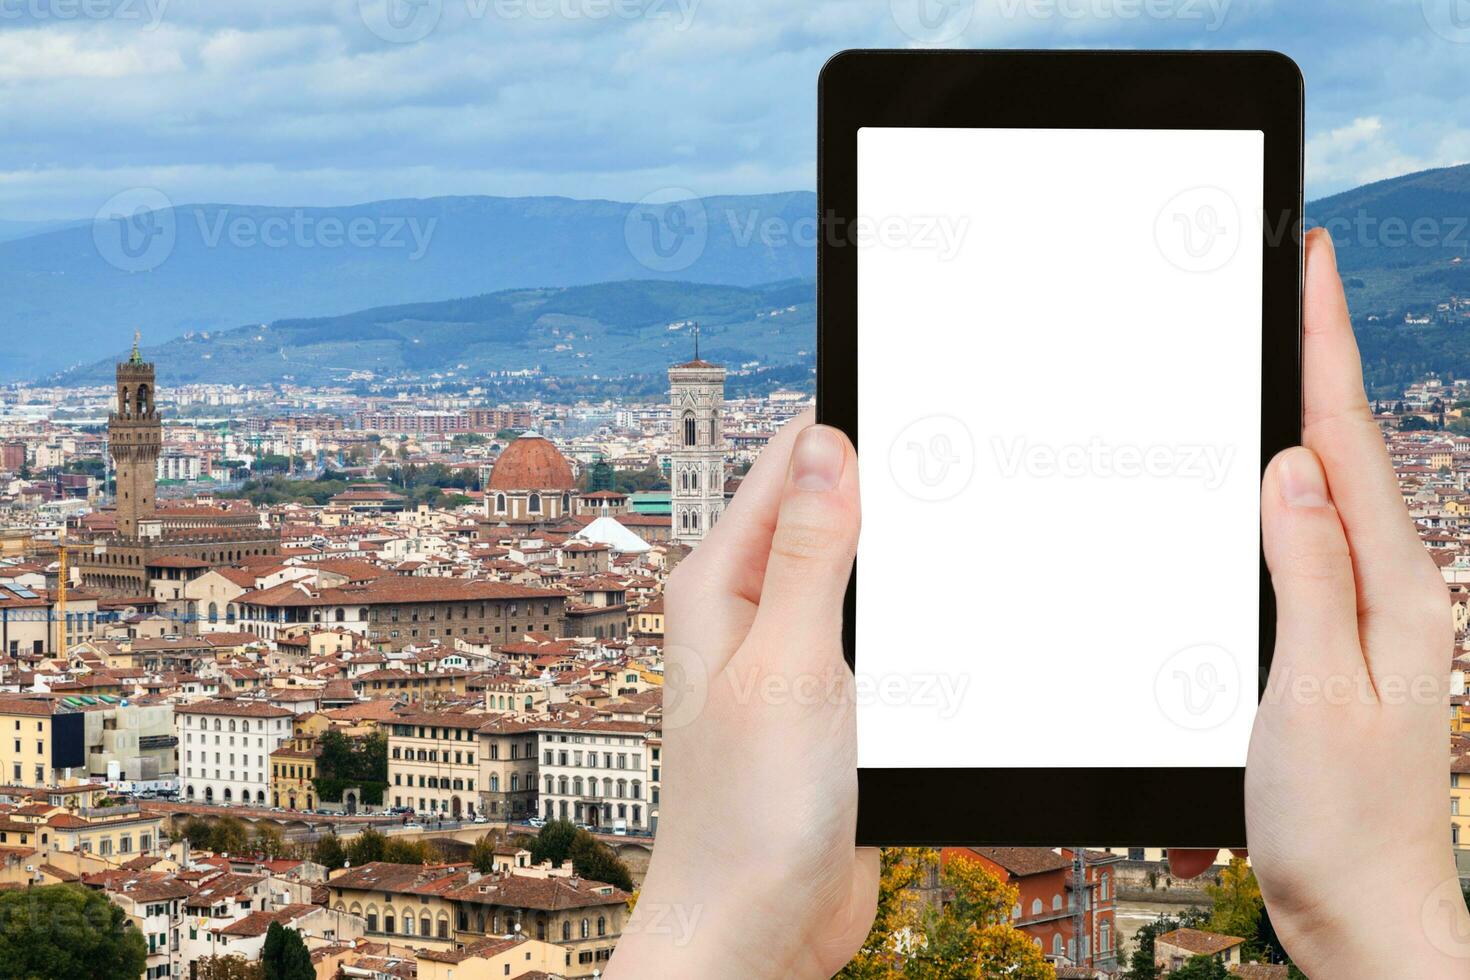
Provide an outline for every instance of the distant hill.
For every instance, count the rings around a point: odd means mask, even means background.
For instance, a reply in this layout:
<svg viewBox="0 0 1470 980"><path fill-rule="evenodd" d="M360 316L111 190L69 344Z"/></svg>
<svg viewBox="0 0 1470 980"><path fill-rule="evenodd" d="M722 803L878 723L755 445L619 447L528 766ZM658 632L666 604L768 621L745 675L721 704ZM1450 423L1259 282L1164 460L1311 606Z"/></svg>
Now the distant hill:
<svg viewBox="0 0 1470 980"><path fill-rule="evenodd" d="M377 202L338 208L261 207L226 204L171 206L155 192L139 192L105 208L104 220L57 228L0 225L0 381L35 377L90 361L96 352L117 349L139 328L155 340L290 317L334 316L383 305L429 302L514 288L570 286L633 278L748 286L815 275L813 235L800 232L815 219L815 196L811 192L710 198L649 206L608 201L559 198L452 197Z"/></svg>
<svg viewBox="0 0 1470 980"><path fill-rule="evenodd" d="M1439 308L1458 297L1463 311L1470 312L1470 168L1469 164L1414 173L1370 184L1307 205L1309 224L1328 227L1332 231L1363 358L1365 379L1373 393L1387 397L1398 394L1406 384L1429 373L1470 378L1470 318ZM1429 323L1405 323L1407 317Z"/></svg>
<svg viewBox="0 0 1470 980"><path fill-rule="evenodd" d="M808 381L815 351L814 282L806 279L749 287L641 280L568 287L509 290L454 300L380 307L332 317L279 320L269 324L197 332L159 344L145 343L143 354L158 365L160 384L167 386L193 382L329 384L346 382L369 372L376 378L437 375L449 380L472 380L496 373L534 370L564 378L630 379L615 389L636 393L663 385L663 369L692 355L691 321L698 320L701 330L701 355L730 369L787 368L775 377ZM118 347L113 355L58 376L68 383L107 383L124 349Z"/></svg>

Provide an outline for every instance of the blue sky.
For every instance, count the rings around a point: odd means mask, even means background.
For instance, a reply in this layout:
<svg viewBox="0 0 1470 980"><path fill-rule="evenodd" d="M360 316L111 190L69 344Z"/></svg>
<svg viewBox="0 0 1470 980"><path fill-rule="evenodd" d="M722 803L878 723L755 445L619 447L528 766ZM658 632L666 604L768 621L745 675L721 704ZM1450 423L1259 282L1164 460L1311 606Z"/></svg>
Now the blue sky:
<svg viewBox="0 0 1470 980"><path fill-rule="evenodd" d="M0 0L0 221L91 217L109 197L134 187L157 187L175 203L220 202L310 206L449 194L549 194L634 200L683 188L700 195L806 189L814 187L814 79L831 52L853 46L1277 48L1298 60L1308 80L1308 186L1310 197L1421 168L1470 161L1470 0L318 0Z"/></svg>

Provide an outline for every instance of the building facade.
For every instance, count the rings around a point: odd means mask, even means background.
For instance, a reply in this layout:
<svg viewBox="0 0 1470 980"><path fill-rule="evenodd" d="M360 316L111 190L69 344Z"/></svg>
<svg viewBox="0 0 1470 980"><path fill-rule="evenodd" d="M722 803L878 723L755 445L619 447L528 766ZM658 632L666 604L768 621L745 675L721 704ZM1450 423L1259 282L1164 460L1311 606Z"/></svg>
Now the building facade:
<svg viewBox="0 0 1470 980"><path fill-rule="evenodd" d="M693 544L701 540L723 513L725 502L725 447L722 426L723 420L725 369L698 358L696 334L696 359L669 368L673 435L670 466L673 541L684 544Z"/></svg>
<svg viewBox="0 0 1470 980"><path fill-rule="evenodd" d="M266 805L271 786L270 756L293 735L292 712L288 709L258 701L218 699L177 706L175 710L179 744L182 796L186 802Z"/></svg>

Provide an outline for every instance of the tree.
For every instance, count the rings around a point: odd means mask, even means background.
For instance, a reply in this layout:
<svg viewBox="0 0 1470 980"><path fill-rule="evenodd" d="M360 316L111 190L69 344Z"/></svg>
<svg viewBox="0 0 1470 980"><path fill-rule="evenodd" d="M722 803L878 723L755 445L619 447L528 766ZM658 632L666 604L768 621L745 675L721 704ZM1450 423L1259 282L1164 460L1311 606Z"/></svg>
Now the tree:
<svg viewBox="0 0 1470 980"><path fill-rule="evenodd" d="M941 867L938 852L917 847L882 851L878 908L872 930L855 958L837 976L843 980L967 980L1002 976L1019 980L1053 980L1055 972L1033 940L1009 924L1019 891L996 878L979 862L955 856ZM917 889L922 886L930 890L942 888L954 897L945 905L928 904Z"/></svg>
<svg viewBox="0 0 1470 980"><path fill-rule="evenodd" d="M263 971L260 964L246 959L240 955L218 955L203 957L196 964L196 980L263 980Z"/></svg>
<svg viewBox="0 0 1470 980"><path fill-rule="evenodd" d="M355 867L384 860L386 841L384 834L369 826L350 840L346 849L348 858Z"/></svg>
<svg viewBox="0 0 1470 980"><path fill-rule="evenodd" d="M625 865L612 850L589 833L564 820L555 820L546 824L529 844L533 862L549 861L556 867L570 857L575 872L581 877L614 885L625 890L632 890L631 874Z"/></svg>
<svg viewBox="0 0 1470 980"><path fill-rule="evenodd" d="M491 873L494 868L494 854L499 842L496 834L492 832L484 835L472 845L468 854L468 860L475 869L482 873Z"/></svg>
<svg viewBox="0 0 1470 980"><path fill-rule="evenodd" d="M632 891L633 885L630 871L612 849L585 831L580 831L571 848L571 856L575 873L584 878L613 885L625 891Z"/></svg>
<svg viewBox="0 0 1470 980"><path fill-rule="evenodd" d="M312 860L316 863L331 869L340 868L347 859L347 851L335 833L330 833L315 842L312 849Z"/></svg>
<svg viewBox="0 0 1470 980"><path fill-rule="evenodd" d="M242 854L250 850L250 835L244 823L237 818L225 816L216 819L213 829L211 849L219 853Z"/></svg>
<svg viewBox="0 0 1470 980"><path fill-rule="evenodd" d="M129 926L126 914L100 892L64 884L0 892L0 967L4 976L40 980L86 980L97 976L140 977L146 967L147 949L143 934Z"/></svg>
<svg viewBox="0 0 1470 980"><path fill-rule="evenodd" d="M381 860L391 863L404 864L425 864L436 863L439 859L439 853L429 841L421 838L411 840L400 837L386 838Z"/></svg>
<svg viewBox="0 0 1470 980"><path fill-rule="evenodd" d="M1213 901L1213 910L1207 927L1210 931L1245 939L1246 944L1242 952L1244 958L1250 960L1262 959L1264 952L1257 940L1258 928L1264 905L1259 886L1252 870L1243 858L1233 858L1220 876L1219 884L1206 884L1205 889Z"/></svg>
<svg viewBox="0 0 1470 980"><path fill-rule="evenodd" d="M256 851L271 859L285 857L290 851L290 846L286 841L282 833L274 827L262 825L255 830L253 842L253 846Z"/></svg>
<svg viewBox="0 0 1470 980"><path fill-rule="evenodd" d="M272 922L268 930L262 951L260 963L264 980L315 980L315 970L308 951L300 935L296 930L283 927L277 922Z"/></svg>
<svg viewBox="0 0 1470 980"><path fill-rule="evenodd" d="M529 848L534 864L549 860L554 866L558 866L570 856L571 849L579 830L574 824L566 820L552 820L540 828L538 834L531 840Z"/></svg>
<svg viewBox="0 0 1470 980"><path fill-rule="evenodd" d="M1216 957L1201 954L1194 956L1179 969L1169 974L1170 980L1229 980L1230 974L1222 962Z"/></svg>
<svg viewBox="0 0 1470 980"><path fill-rule="evenodd" d="M181 835L190 842L191 847L207 850L213 850L213 828L209 822L201 818L191 817L185 823Z"/></svg>

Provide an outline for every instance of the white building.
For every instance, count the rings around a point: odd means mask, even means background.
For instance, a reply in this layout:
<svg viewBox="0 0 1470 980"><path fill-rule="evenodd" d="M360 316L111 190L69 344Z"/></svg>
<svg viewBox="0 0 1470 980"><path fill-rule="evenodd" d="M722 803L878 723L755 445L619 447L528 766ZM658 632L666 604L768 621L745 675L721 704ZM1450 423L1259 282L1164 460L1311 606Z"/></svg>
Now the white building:
<svg viewBox="0 0 1470 980"><path fill-rule="evenodd" d="M156 465L156 479L160 481L194 481L200 479L203 471L203 460L198 456L175 451L166 450L159 455Z"/></svg>
<svg viewBox="0 0 1470 980"><path fill-rule="evenodd" d="M673 541L691 545L700 541L722 514L725 504L725 445L722 427L723 421L725 369L699 359L696 327L696 359L669 368L673 433L670 474Z"/></svg>
<svg viewBox="0 0 1470 980"><path fill-rule="evenodd" d="M568 719L537 726L538 771L542 817L548 820L564 819L605 832L621 827L631 831L652 830L650 791L653 767L657 766L654 747L659 741L659 732L644 722L601 718L584 720Z"/></svg>
<svg viewBox="0 0 1470 980"><path fill-rule="evenodd" d="M221 699L201 701L175 707L175 720L180 756L180 777L184 801L206 803L267 805L270 787L270 753L293 735L291 710L261 701Z"/></svg>

